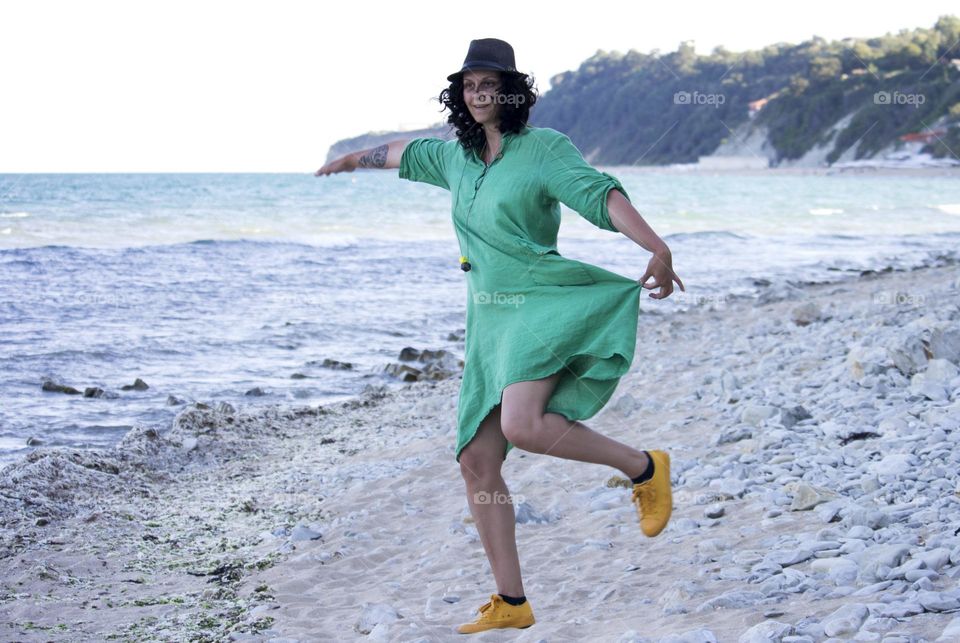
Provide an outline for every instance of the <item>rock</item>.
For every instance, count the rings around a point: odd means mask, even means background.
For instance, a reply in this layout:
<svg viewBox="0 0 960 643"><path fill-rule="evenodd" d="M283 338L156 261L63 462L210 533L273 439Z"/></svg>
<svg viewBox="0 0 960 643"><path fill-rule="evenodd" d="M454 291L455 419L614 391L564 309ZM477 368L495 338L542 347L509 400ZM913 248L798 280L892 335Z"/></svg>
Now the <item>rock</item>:
<svg viewBox="0 0 960 643"><path fill-rule="evenodd" d="M658 643L717 643L718 639L709 629L702 628L688 631L681 634L676 634L668 635L659 639Z"/></svg>
<svg viewBox="0 0 960 643"><path fill-rule="evenodd" d="M888 525L890 521L890 517L882 511L853 505L855 506L845 506L841 509L843 520L851 526L858 525L865 526L873 530L879 529Z"/></svg>
<svg viewBox="0 0 960 643"><path fill-rule="evenodd" d="M72 387L57 383L51 380L45 380L42 384L42 390L48 392L56 392L73 395L78 395L82 392Z"/></svg>
<svg viewBox="0 0 960 643"><path fill-rule="evenodd" d="M167 406L173 406L182 405L186 403L183 399L176 397L173 395L168 395L166 402Z"/></svg>
<svg viewBox="0 0 960 643"><path fill-rule="evenodd" d="M718 503L716 503L704 509L704 516L708 518L714 519L722 517L725 513L725 509L723 505Z"/></svg>
<svg viewBox="0 0 960 643"><path fill-rule="evenodd" d="M960 365L960 327L956 324L945 324L934 327L931 331L929 342L929 351L934 359L943 359L958 365Z"/></svg>
<svg viewBox="0 0 960 643"><path fill-rule="evenodd" d="M802 511L809 510L820 504L837 498L838 494L830 490L823 487L819 487L800 482L786 485L789 492L792 486L793 498L790 507L790 511Z"/></svg>
<svg viewBox="0 0 960 643"><path fill-rule="evenodd" d="M813 552L805 549L786 549L782 550L775 550L770 552L765 556L765 560L775 563L783 567L787 567L808 560L813 557Z"/></svg>
<svg viewBox="0 0 960 643"><path fill-rule="evenodd" d="M934 401L944 401L948 399L948 389L952 387L951 381L960 374L960 369L948 360L944 359L931 359L925 370L914 374L911 379L910 391Z"/></svg>
<svg viewBox="0 0 960 643"><path fill-rule="evenodd" d="M860 380L867 376L883 373L892 363L885 348L877 346L865 346L857 344L851 347L846 355L846 362L851 375L855 380Z"/></svg>
<svg viewBox="0 0 960 643"><path fill-rule="evenodd" d="M362 634L370 634L377 625L384 624L388 625L404 617L397 612L393 607L388 604L382 603L373 604L368 602L364 602L361 608L361 614L354 628Z"/></svg>
<svg viewBox="0 0 960 643"><path fill-rule="evenodd" d="M891 544L882 544L869 547L859 552L852 553L848 557L857 563L859 570L859 579L863 582L869 583L886 580L886 572L880 574L883 568L891 569L900 565L909 554L910 546L904 544L895 543Z"/></svg>
<svg viewBox="0 0 960 643"><path fill-rule="evenodd" d="M752 438L753 434L752 430L749 426L741 425L729 428L724 430L714 439L713 444L715 446L737 442L746 439Z"/></svg>
<svg viewBox="0 0 960 643"><path fill-rule="evenodd" d="M638 400L628 392L621 395L613 406L614 409L624 417L628 417L640 406Z"/></svg>
<svg viewBox="0 0 960 643"><path fill-rule="evenodd" d="M188 436L183 439L181 444L181 448L186 452L191 451L197 447L198 443L197 438Z"/></svg>
<svg viewBox="0 0 960 643"><path fill-rule="evenodd" d="M824 633L830 637L851 637L857 633L869 614L869 610L865 605L855 603L842 606L826 617L822 622Z"/></svg>
<svg viewBox="0 0 960 643"><path fill-rule="evenodd" d="M554 517L550 515L546 515L538 511L527 501L521 501L515 505L516 524L546 524L553 521Z"/></svg>
<svg viewBox="0 0 960 643"><path fill-rule="evenodd" d="M103 389L98 387L88 387L84 389L83 396L86 398L98 398L103 397L104 393L105 393Z"/></svg>
<svg viewBox="0 0 960 643"><path fill-rule="evenodd" d="M722 608L739 608L751 606L764 599L762 592L733 589L726 592L706 601L697 607L695 611L700 612L711 611Z"/></svg>
<svg viewBox="0 0 960 643"><path fill-rule="evenodd" d="M887 350L889 357L897 369L904 375L909 377L916 373L926 365L927 359L925 348L920 338L916 336L898 338Z"/></svg>
<svg viewBox="0 0 960 643"><path fill-rule="evenodd" d="M795 307L791 311L791 320L798 326L806 326L813 322L823 320L824 316L819 306L816 302L810 301L801 304Z"/></svg>
<svg viewBox="0 0 960 643"><path fill-rule="evenodd" d="M784 637L793 633L793 625L772 620L767 620L759 623L751 627L738 638L738 643L779 643Z"/></svg>
<svg viewBox="0 0 960 643"><path fill-rule="evenodd" d="M324 358L318 365L324 368L329 368L337 370L351 370L355 367L353 363L345 362L328 358ZM313 361L306 364L310 366L317 364Z"/></svg>
<svg viewBox="0 0 960 643"><path fill-rule="evenodd" d="M859 572L859 567L856 562L845 558L819 558L812 561L810 565L811 571L819 573L825 573L828 579L838 586L848 585L852 583L857 579Z"/></svg>
<svg viewBox="0 0 960 643"><path fill-rule="evenodd" d="M950 621L940 635L936 640L936 643L954 643L960 639L960 616L956 616Z"/></svg>
<svg viewBox="0 0 960 643"><path fill-rule="evenodd" d="M868 527L861 525L855 525L849 529L846 535L846 538L851 539L872 540L874 536L874 531Z"/></svg>
<svg viewBox="0 0 960 643"><path fill-rule="evenodd" d="M130 385L124 385L120 387L123 391L129 390L133 390L140 391L147 390L149 387L141 378L136 378L134 383Z"/></svg>
<svg viewBox="0 0 960 643"><path fill-rule="evenodd" d="M932 591L920 591L917 596L916 599L925 610L931 612L945 612L960 609L960 598L955 597L942 592Z"/></svg>
<svg viewBox="0 0 960 643"><path fill-rule="evenodd" d="M759 426L765 420L774 417L779 411L778 407L767 405L760 405L748 404L743 407L740 416L740 422L754 426Z"/></svg>
<svg viewBox="0 0 960 643"><path fill-rule="evenodd" d="M915 558L922 562L925 569L929 570L938 571L950 561L951 557L951 551L943 546L929 551L918 554Z"/></svg>
<svg viewBox="0 0 960 643"><path fill-rule="evenodd" d="M734 499L742 497L746 491L746 483L742 480L734 478L720 478L711 480L708 486L714 493L714 498L719 499Z"/></svg>
<svg viewBox="0 0 960 643"><path fill-rule="evenodd" d="M318 531L306 526L297 524L291 531L290 539L295 542L310 540L317 540L322 538L322 534Z"/></svg>
<svg viewBox="0 0 960 643"><path fill-rule="evenodd" d="M911 474L916 475L915 469L918 465L917 457L910 453L891 453L884 456L881 460L870 463L866 468L871 472L881 476L901 477Z"/></svg>
<svg viewBox="0 0 960 643"><path fill-rule="evenodd" d="M739 401L739 382L734 374L728 371L724 370L716 380L717 393L721 401L728 403L734 403Z"/></svg>
<svg viewBox="0 0 960 643"><path fill-rule="evenodd" d="M786 428L790 428L794 426L799 422L812 417L808 411L802 405L795 405L795 406L781 410L781 424Z"/></svg>
<svg viewBox="0 0 960 643"><path fill-rule="evenodd" d="M257 397L266 395L266 392L260 387L256 387L246 391L243 395L248 396Z"/></svg>

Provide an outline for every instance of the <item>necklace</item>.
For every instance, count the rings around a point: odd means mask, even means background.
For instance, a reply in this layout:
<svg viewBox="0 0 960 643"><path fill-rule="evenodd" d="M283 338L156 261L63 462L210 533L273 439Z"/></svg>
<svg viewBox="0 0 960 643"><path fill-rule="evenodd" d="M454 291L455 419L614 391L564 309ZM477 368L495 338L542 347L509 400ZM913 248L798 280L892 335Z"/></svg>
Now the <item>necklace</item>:
<svg viewBox="0 0 960 643"><path fill-rule="evenodd" d="M503 140L501 138L500 150L489 165L484 161L483 156L487 146L486 140L480 155L480 159L484 164L484 168L481 174L475 182L475 191L464 222L465 233L469 231L469 218L476 200L477 193L485 177L487 172L494 163L502 157ZM471 270L472 266L466 255L461 255L459 260L461 268L465 272ZM469 253L468 245L469 243L469 235L465 244L465 252Z"/></svg>

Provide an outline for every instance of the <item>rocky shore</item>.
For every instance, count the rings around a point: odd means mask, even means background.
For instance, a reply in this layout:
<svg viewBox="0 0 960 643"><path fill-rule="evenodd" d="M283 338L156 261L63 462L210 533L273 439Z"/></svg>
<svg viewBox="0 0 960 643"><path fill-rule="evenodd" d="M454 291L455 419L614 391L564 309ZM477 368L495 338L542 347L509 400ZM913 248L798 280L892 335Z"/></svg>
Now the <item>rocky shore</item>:
<svg viewBox="0 0 960 643"><path fill-rule="evenodd" d="M643 537L623 479L612 469L515 450L503 466L517 511L517 533L526 592L538 621L532 628L473 635L476 640L664 642L960 641L960 269L954 264L912 270L866 274L836 283L769 287L759 298L718 298L690 310L663 315L653 300L643 301L636 355L612 402L586 424L625 443L670 452L675 490L673 519L657 538ZM39 447L25 460L0 469L0 639L22 641L321 641L330 640L425 641L460 640L453 627L471 619L496 588L469 512L455 455L456 359L445 356L439 379L418 377L397 391L372 386L356 399L335 405L246 411L221 403L187 405L169 427L137 427L108 452Z"/></svg>

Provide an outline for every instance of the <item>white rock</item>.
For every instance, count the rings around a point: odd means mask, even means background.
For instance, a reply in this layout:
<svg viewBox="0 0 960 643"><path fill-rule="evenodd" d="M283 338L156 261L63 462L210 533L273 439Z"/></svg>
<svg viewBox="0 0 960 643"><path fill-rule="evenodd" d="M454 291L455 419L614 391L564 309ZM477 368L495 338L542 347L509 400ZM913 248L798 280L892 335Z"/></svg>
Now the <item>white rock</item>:
<svg viewBox="0 0 960 643"><path fill-rule="evenodd" d="M767 620L759 623L750 628L738 638L738 643L777 643L781 641L783 637L793 633L793 625L772 620Z"/></svg>
<svg viewBox="0 0 960 643"><path fill-rule="evenodd" d="M793 498L790 507L790 511L802 511L811 509L817 505L837 498L838 494L827 488L815 486L800 482L787 484L786 489L793 492Z"/></svg>
<svg viewBox="0 0 960 643"><path fill-rule="evenodd" d="M830 637L849 637L857 633L869 614L868 608L864 605L855 603L842 606L825 618L822 622L824 633Z"/></svg>
<svg viewBox="0 0 960 643"><path fill-rule="evenodd" d="M703 628L699 628L685 632L681 634L668 635L659 639L659 643L717 643L718 639L710 630Z"/></svg>
<svg viewBox="0 0 960 643"><path fill-rule="evenodd" d="M390 604L364 602L361 608L361 613L355 627L359 633L366 634L370 634L376 626L382 623L387 625L403 618Z"/></svg>
<svg viewBox="0 0 960 643"><path fill-rule="evenodd" d="M891 453L886 455L879 461L871 462L868 466L869 471L878 475L883 475L897 477L901 477L911 472L915 472L915 467L919 464L916 456L910 453Z"/></svg>
<svg viewBox="0 0 960 643"><path fill-rule="evenodd" d="M936 640L936 643L954 643L960 639L960 616L956 616L950 621L941 634Z"/></svg>
<svg viewBox="0 0 960 643"><path fill-rule="evenodd" d="M774 417L779 413L779 409L775 406L747 404L742 408L740 416L740 422L754 426L759 426L765 420Z"/></svg>
<svg viewBox="0 0 960 643"><path fill-rule="evenodd" d="M933 612L942 612L960 609L960 599L953 597L941 592L931 591L920 591L917 596L917 600L925 610Z"/></svg>
<svg viewBox="0 0 960 643"><path fill-rule="evenodd" d="M799 326L805 326L815 321L818 321L824 318L823 313L817 303L813 301L807 301L795 307L791 310L791 318L794 323Z"/></svg>
<svg viewBox="0 0 960 643"><path fill-rule="evenodd" d="M857 562L859 570L859 578L862 582L869 583L885 580L887 572L882 572L883 567L889 570L900 565L909 554L910 546L904 544L892 543L871 546L862 551L850 554L849 558Z"/></svg>
<svg viewBox="0 0 960 643"><path fill-rule="evenodd" d="M857 579L859 572L859 567L856 562L845 558L817 558L812 561L810 565L811 570L818 573L825 573L829 579L837 586L852 584Z"/></svg>

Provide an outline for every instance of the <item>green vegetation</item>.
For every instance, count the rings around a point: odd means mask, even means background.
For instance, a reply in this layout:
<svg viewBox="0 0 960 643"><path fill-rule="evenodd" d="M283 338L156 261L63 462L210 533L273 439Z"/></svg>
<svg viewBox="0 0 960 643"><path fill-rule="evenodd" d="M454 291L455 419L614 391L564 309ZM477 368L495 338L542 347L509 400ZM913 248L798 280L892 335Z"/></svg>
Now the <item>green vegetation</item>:
<svg viewBox="0 0 960 643"><path fill-rule="evenodd" d="M627 54L598 52L576 70L553 76L550 89L534 107L530 124L564 130L594 164L656 164L696 162L699 156L709 154L740 125L748 121L750 102L767 99L753 119L767 128L778 161L798 158L818 144L833 139L830 163L853 145L856 158L868 157L896 141L900 135L926 130L941 118L948 118L946 134L923 150L938 156L960 156L960 18L943 15L931 29L906 30L876 38L827 41L818 37L799 44L778 43L756 51L735 53L718 46L709 56L697 55L690 43L682 43L675 52L642 54L631 49ZM847 125L832 135L830 129L849 114Z"/></svg>

